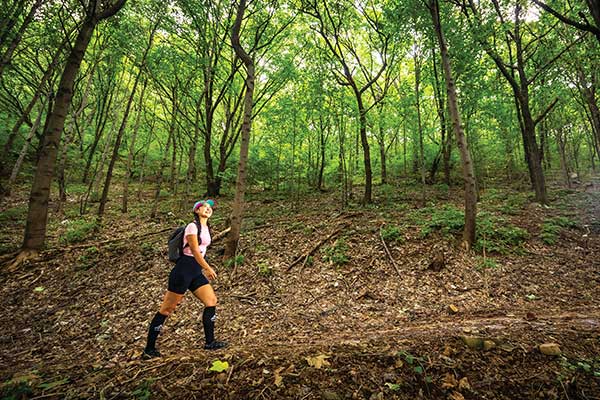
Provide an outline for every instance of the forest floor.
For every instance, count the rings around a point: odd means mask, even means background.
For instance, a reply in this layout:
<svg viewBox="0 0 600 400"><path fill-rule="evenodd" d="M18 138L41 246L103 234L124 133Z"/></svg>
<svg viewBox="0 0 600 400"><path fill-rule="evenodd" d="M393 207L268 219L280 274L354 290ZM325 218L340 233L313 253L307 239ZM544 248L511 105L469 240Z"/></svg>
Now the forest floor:
<svg viewBox="0 0 600 400"><path fill-rule="evenodd" d="M224 243L216 242L207 255L220 276L213 282L218 298L217 337L230 343L224 351L202 351L201 304L189 294L168 321L158 344L163 358L141 361L148 323L159 306L171 265L166 258L166 239L171 229L191 216L185 212L174 212L176 202L163 201L159 219L146 219L151 196L135 205L127 218L120 215L118 195L100 226L78 217L77 195L73 194L63 216L50 215L48 247L39 258L12 272L2 269L0 295L0 394L5 398L24 398L327 399L600 399L600 179L571 190L552 188L547 208L532 203L528 193L505 187L483 190L479 205L480 239L473 252L466 254L460 247L460 188L428 187L425 207L420 203L420 189L409 185L376 187L373 206L354 205L340 212L337 192L306 194L297 201L265 192L250 193L237 265L224 265L216 254ZM27 193L25 189L0 209L0 247L5 255L19 247L24 225ZM222 198L211 223L214 233L224 229L231 201ZM561 354L545 355L538 347L546 343L558 343ZM429 268L432 259L443 254L443 265L439 272ZM210 370L225 361L229 367L221 372Z"/></svg>

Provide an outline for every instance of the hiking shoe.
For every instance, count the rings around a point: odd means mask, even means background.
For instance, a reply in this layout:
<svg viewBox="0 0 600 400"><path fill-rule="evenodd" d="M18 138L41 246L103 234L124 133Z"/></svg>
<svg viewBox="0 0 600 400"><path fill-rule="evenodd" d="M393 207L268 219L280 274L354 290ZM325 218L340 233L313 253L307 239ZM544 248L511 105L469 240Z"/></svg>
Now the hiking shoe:
<svg viewBox="0 0 600 400"><path fill-rule="evenodd" d="M225 342L214 340L213 342L205 344L204 349L209 350L217 350L223 348L227 346L227 343Z"/></svg>
<svg viewBox="0 0 600 400"><path fill-rule="evenodd" d="M141 359L150 359L154 358L161 357L161 353L158 350L154 349L144 349L144 350L141 357L143 358Z"/></svg>

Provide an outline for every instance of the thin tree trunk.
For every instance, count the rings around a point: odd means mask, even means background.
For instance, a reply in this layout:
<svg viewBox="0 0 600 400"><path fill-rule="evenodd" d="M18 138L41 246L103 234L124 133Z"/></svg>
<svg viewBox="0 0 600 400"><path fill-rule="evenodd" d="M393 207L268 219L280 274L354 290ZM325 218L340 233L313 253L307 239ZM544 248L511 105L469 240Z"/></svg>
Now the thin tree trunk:
<svg viewBox="0 0 600 400"><path fill-rule="evenodd" d="M450 58L442 29L439 11L439 5L438 0L434 0L429 3L429 8L438 40L442 59L442 63L445 76L449 112L451 119L461 157L463 169L463 175L465 186L465 223L463 235L463 242L467 251L470 249L475 242L476 224L476 203L477 199L476 182L473 165L468 148L467 140L464 134L462 124L458 103L458 99L450 62Z"/></svg>
<svg viewBox="0 0 600 400"><path fill-rule="evenodd" d="M143 111L144 96L147 85L147 80L144 80L143 86L139 98L138 112L137 113L129 149L126 167L126 173L123 186L123 195L121 213L128 213L129 184L133 173L133 167L137 135L138 135L141 118Z"/></svg>
<svg viewBox="0 0 600 400"><path fill-rule="evenodd" d="M420 105L420 84L421 62L416 51L415 53L414 59L415 75L415 103L417 114L417 118L419 141L419 157L419 162L421 179L422 191L422 196L421 201L424 206L426 199L426 194L425 187L426 183L425 176L425 168L424 151L423 134L421 114Z"/></svg>
<svg viewBox="0 0 600 400"><path fill-rule="evenodd" d="M25 142L22 147L21 151L17 160L12 170L6 190L6 195L9 196L20 171L22 164L32 140L36 130L38 129L43 113L44 104L41 105L40 111L34 123L30 130Z"/></svg>
<svg viewBox="0 0 600 400"><path fill-rule="evenodd" d="M245 84L246 86L246 91L244 99L244 111L240 149L240 158L238 168L238 178L236 184L236 191L231 216L231 229L226 242L225 257L230 258L236 255L240 235L240 231L243 215L245 188L246 190L246 167L248 155L250 134L251 128L255 72L253 59L245 52L240 43L240 39L239 35L246 4L246 0L240 0L238 4L236 17L232 32L231 42L236 54L243 62L246 67L247 76Z"/></svg>
<svg viewBox="0 0 600 400"><path fill-rule="evenodd" d="M169 153L169 148L174 135L175 123L174 118L176 116L172 115L173 121L169 130L169 134L165 148L163 156L158 173L157 182L154 197L152 209L150 215L151 218L155 218L157 214L159 202L160 194L162 186L164 171L167 166L168 155Z"/></svg>
<svg viewBox="0 0 600 400"><path fill-rule="evenodd" d="M561 169L565 183L570 190L572 187L570 177L570 172L568 166L566 154L566 145L564 132L561 128L561 130L557 131L555 135L556 140L558 147L560 159L560 163Z"/></svg>

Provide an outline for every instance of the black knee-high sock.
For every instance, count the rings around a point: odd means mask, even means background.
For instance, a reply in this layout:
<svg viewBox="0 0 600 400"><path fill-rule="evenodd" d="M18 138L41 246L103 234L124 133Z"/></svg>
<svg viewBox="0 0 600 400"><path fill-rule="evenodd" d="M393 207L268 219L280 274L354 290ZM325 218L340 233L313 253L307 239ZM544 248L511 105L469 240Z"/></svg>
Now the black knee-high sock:
<svg viewBox="0 0 600 400"><path fill-rule="evenodd" d="M205 336L206 342L208 344L214 342L214 328L216 317L216 307L212 306L213 307L205 307L203 312L203 316L202 318Z"/></svg>
<svg viewBox="0 0 600 400"><path fill-rule="evenodd" d="M166 321L167 316L157 312L153 318L149 326L146 350L155 350L156 341L161 331L163 323Z"/></svg>

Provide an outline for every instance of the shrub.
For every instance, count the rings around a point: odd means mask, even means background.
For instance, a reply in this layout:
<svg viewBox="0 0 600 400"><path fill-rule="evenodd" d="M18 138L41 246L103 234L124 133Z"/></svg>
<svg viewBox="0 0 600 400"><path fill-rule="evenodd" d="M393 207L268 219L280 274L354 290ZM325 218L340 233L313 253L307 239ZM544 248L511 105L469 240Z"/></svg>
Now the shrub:
<svg viewBox="0 0 600 400"><path fill-rule="evenodd" d="M421 210L420 213L427 215L429 213L432 217L428 220L415 221L421 226L421 236L426 237L432 233L438 231L445 235L451 235L461 232L464 226L464 215L463 211L459 210L455 207L450 205L445 205L441 207L429 207Z"/></svg>
<svg viewBox="0 0 600 400"><path fill-rule="evenodd" d="M259 275L266 277L268 277L272 275L273 273L273 269L268 263L264 262L258 264L258 271Z"/></svg>
<svg viewBox="0 0 600 400"><path fill-rule="evenodd" d="M528 231L522 228L517 227L511 224L506 219L487 213L481 212L478 217L476 242L474 248L481 252L485 246L486 252L505 254L518 249L529 236Z"/></svg>
<svg viewBox="0 0 600 400"><path fill-rule="evenodd" d="M381 230L381 235L384 240L388 242L395 241L400 242L403 238L403 234L401 228L397 226L385 225Z"/></svg>
<svg viewBox="0 0 600 400"><path fill-rule="evenodd" d="M89 221L81 219L79 220L71 221L66 232L64 236L61 237L61 242L65 244L69 244L81 242L88 238L88 237L98 226L96 219Z"/></svg>
<svg viewBox="0 0 600 400"><path fill-rule="evenodd" d="M242 265L244 262L244 255L240 254L234 257L230 258L225 261L225 266L228 267L232 267L236 265Z"/></svg>
<svg viewBox="0 0 600 400"><path fill-rule="evenodd" d="M323 260L332 263L336 265L341 265L346 264L349 260L347 255L348 247L346 244L344 239L340 238L335 242L333 246L325 247L324 252Z"/></svg>
<svg viewBox="0 0 600 400"><path fill-rule="evenodd" d="M540 237L544 243L548 245L552 245L556 243L558 236L560 232L563 228L571 228L577 226L576 222L567 217L559 216L558 217L550 218L545 220L542 226Z"/></svg>

